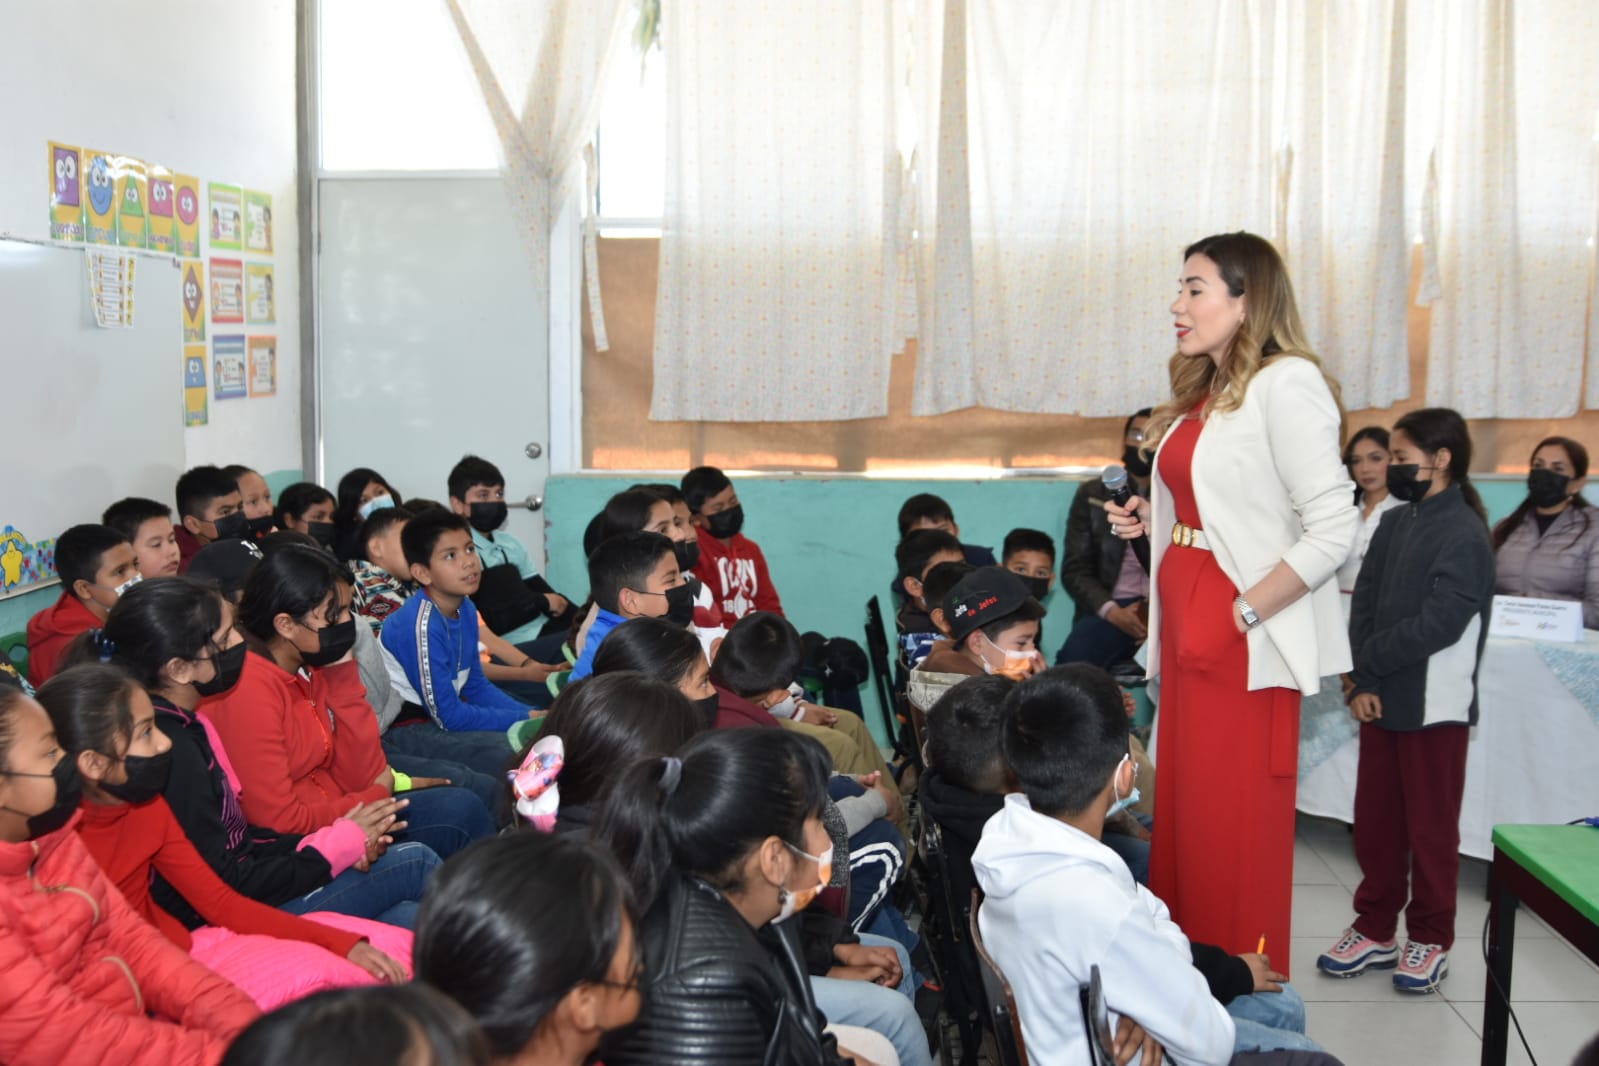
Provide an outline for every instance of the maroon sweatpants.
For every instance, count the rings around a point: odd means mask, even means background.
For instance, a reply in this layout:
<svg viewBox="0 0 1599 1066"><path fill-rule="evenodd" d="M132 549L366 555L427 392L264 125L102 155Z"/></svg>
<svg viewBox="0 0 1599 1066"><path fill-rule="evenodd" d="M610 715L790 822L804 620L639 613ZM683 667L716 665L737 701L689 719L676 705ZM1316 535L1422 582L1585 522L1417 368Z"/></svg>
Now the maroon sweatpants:
<svg viewBox="0 0 1599 1066"><path fill-rule="evenodd" d="M1469 726L1449 723L1417 731L1397 732L1367 722L1360 726L1353 843L1363 878L1354 898L1356 931L1373 940L1387 941L1395 937L1399 913L1404 909L1409 939L1450 948L1454 941L1459 855L1459 819L1464 787Z"/></svg>

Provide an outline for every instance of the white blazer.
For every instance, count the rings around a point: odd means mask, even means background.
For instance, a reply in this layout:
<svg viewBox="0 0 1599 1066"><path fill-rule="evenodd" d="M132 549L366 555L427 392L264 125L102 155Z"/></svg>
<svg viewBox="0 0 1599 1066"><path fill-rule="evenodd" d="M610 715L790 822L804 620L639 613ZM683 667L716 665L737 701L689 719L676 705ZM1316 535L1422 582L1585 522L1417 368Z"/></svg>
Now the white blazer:
<svg viewBox="0 0 1599 1066"><path fill-rule="evenodd" d="M1360 513L1353 503L1354 486L1341 460L1339 410L1318 368L1306 359L1284 354L1271 359L1252 379L1239 410L1209 416L1195 447L1191 472L1199 522L1221 570L1241 592L1255 585L1280 562L1286 562L1311 591L1248 633L1248 690L1276 687L1295 688L1308 695L1318 692L1321 678L1350 670L1352 661L1335 573L1349 556L1359 532ZM1173 497L1160 475L1158 448L1151 490L1151 586L1148 649L1149 677L1160 673L1158 572L1176 520Z"/></svg>

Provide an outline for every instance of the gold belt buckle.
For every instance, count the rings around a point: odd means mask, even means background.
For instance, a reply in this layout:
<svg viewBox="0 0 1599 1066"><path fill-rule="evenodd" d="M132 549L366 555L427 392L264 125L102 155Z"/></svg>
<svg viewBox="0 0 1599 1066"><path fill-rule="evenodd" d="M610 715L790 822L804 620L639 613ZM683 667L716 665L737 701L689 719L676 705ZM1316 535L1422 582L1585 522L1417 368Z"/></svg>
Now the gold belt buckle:
<svg viewBox="0 0 1599 1066"><path fill-rule="evenodd" d="M1193 531L1191 527L1183 523L1179 522L1174 525L1172 533L1172 541L1175 546L1191 547L1193 543Z"/></svg>

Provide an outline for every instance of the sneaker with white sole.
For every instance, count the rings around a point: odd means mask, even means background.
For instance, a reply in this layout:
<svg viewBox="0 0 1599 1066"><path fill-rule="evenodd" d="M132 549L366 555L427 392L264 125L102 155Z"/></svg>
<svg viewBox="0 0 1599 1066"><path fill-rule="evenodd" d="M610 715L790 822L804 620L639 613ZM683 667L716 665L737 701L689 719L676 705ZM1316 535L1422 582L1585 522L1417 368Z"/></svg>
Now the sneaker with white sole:
<svg viewBox="0 0 1599 1066"><path fill-rule="evenodd" d="M1322 972L1336 977L1347 978L1357 976L1369 969L1391 969L1398 965L1398 951L1396 941L1379 942L1366 937L1349 927L1338 942L1328 951L1318 957L1316 965Z"/></svg>
<svg viewBox="0 0 1599 1066"><path fill-rule="evenodd" d="M1440 945L1407 941L1403 956L1393 977L1393 984L1397 990L1414 993L1431 993L1439 987L1448 973L1448 952Z"/></svg>

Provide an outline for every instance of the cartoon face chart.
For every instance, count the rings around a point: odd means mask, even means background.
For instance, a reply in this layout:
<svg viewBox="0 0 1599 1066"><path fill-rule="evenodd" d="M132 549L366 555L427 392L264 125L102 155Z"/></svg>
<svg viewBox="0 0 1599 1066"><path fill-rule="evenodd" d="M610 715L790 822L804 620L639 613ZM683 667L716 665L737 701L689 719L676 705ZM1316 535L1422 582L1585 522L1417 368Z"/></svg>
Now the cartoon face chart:
<svg viewBox="0 0 1599 1066"><path fill-rule="evenodd" d="M89 161L87 180L89 204L96 213L103 215L111 211L113 194L113 176L110 161L105 155L97 154Z"/></svg>
<svg viewBox="0 0 1599 1066"><path fill-rule="evenodd" d="M79 157L77 150L56 145L53 150L54 161L53 166L55 177L55 198L57 203L68 206L80 206L80 184L78 178Z"/></svg>
<svg viewBox="0 0 1599 1066"><path fill-rule="evenodd" d="M173 210L173 193L170 179L152 177L150 184L150 214L171 217Z"/></svg>
<svg viewBox="0 0 1599 1066"><path fill-rule="evenodd" d="M196 222L198 214L198 196L197 189L186 185L177 191L176 206L178 219L187 225L191 225Z"/></svg>

